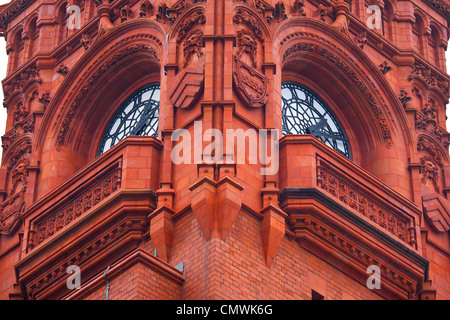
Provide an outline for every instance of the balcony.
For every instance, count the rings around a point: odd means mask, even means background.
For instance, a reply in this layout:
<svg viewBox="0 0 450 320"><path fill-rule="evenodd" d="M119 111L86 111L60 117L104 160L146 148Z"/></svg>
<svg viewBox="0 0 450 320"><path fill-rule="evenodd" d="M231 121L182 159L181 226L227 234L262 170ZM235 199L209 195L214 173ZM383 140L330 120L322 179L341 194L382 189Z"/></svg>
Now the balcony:
<svg viewBox="0 0 450 320"><path fill-rule="evenodd" d="M69 292L65 283L68 276L66 272L68 265L79 265L85 279L95 276L119 258L137 248L148 228L147 216L157 207L154 192L158 186L161 143L152 137L129 137L82 169L61 185L28 208L23 214L25 227L24 238L26 242L22 258L15 266L16 272L23 295L31 299L45 299L60 298Z"/></svg>
<svg viewBox="0 0 450 320"><path fill-rule="evenodd" d="M280 142L280 208L289 215L286 219L289 228L287 234L297 240L300 245L318 255L329 263L365 285L368 277L367 268L371 265L379 266L381 272L382 296L393 299L412 299L421 289L429 262L418 253L417 235L421 211L418 206L349 160L310 135L293 135L283 137Z"/></svg>

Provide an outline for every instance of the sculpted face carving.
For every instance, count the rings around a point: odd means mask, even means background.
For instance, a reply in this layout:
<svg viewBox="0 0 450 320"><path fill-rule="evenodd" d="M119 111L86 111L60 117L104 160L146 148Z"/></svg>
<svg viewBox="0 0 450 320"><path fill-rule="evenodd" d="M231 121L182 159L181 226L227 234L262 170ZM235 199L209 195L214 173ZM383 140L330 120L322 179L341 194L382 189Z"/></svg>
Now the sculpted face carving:
<svg viewBox="0 0 450 320"><path fill-rule="evenodd" d="M428 180L431 180L435 187L436 187L436 191L439 192L438 182L439 172L439 167L435 164L431 158L426 156L421 159L421 168L422 180L421 178L422 183L426 184Z"/></svg>
<svg viewBox="0 0 450 320"><path fill-rule="evenodd" d="M257 63L256 64L257 42L252 38L251 34L243 30L239 30L237 34L238 38L238 45L240 49L239 50L238 56L241 57L243 53L245 53L249 56L253 66L256 67Z"/></svg>
<svg viewBox="0 0 450 320"><path fill-rule="evenodd" d="M22 158L24 159L19 160L16 166L12 171L11 173L12 177L12 188L10 193L13 194L15 193L18 185L21 182L24 187L26 184L27 171L27 167L29 164L29 160L26 158Z"/></svg>
<svg viewBox="0 0 450 320"><path fill-rule="evenodd" d="M199 30L194 30L190 32L187 36L187 38L183 45L184 59L184 65L186 66L189 62L192 55L195 54L199 57L203 54L201 50L202 44L202 39L203 33L202 31L198 29Z"/></svg>

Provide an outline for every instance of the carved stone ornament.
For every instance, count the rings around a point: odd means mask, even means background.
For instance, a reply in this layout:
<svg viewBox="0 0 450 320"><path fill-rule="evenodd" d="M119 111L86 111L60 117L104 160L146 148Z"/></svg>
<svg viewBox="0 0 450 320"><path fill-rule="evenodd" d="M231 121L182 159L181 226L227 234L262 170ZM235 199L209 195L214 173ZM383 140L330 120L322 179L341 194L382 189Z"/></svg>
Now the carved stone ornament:
<svg viewBox="0 0 450 320"><path fill-rule="evenodd" d="M423 136L419 136L418 138L417 147L417 151L425 151L429 153L432 157L435 164L442 165L443 163L442 158L439 153L438 148L435 143L428 139L427 139Z"/></svg>
<svg viewBox="0 0 450 320"><path fill-rule="evenodd" d="M11 187L6 200L0 204L0 233L6 234L10 234L15 230L19 223L23 212L25 208L24 196L27 185L27 168L29 165L29 158L31 151L31 141L26 140L15 147L15 149L10 157L7 168L11 181Z"/></svg>
<svg viewBox="0 0 450 320"><path fill-rule="evenodd" d="M407 102L411 101L411 99L412 99L404 89L401 89L400 92L399 99L403 107L406 108Z"/></svg>
<svg viewBox="0 0 450 320"><path fill-rule="evenodd" d="M14 112L14 123L15 123L24 119L29 113L25 105L21 102L19 102L16 106Z"/></svg>
<svg viewBox="0 0 450 320"><path fill-rule="evenodd" d="M331 7L324 6L323 4L319 4L316 10L313 14L314 17L322 21L325 21L325 17L330 13L331 13L332 9Z"/></svg>
<svg viewBox="0 0 450 320"><path fill-rule="evenodd" d="M197 29L195 30L191 30L186 37L186 39L183 44L184 62L185 60L184 66L186 67L190 60L191 56L195 54L198 58L199 57L203 55L202 48L203 33L201 29Z"/></svg>
<svg viewBox="0 0 450 320"><path fill-rule="evenodd" d="M120 16L121 22L124 22L128 20L133 18L134 16L134 14L131 8L127 5L124 5L120 10Z"/></svg>
<svg viewBox="0 0 450 320"><path fill-rule="evenodd" d="M291 14L294 16L306 16L306 14L304 9L305 3L304 5L304 0L295 0L292 6L291 10Z"/></svg>
<svg viewBox="0 0 450 320"><path fill-rule="evenodd" d="M424 65L420 63L415 63L412 67L412 71L408 78L409 82L414 79L419 79L426 83L429 89L433 88L442 94L445 99L448 99L449 95L449 82L441 76L434 72Z"/></svg>
<svg viewBox="0 0 450 320"><path fill-rule="evenodd" d="M88 50L91 44L91 42L92 40L90 35L88 34L82 34L82 38L81 38L80 42L86 51L87 50Z"/></svg>
<svg viewBox="0 0 450 320"><path fill-rule="evenodd" d="M256 41L252 38L252 33L246 30L240 30L238 31L237 32L237 37L238 53L236 54L237 58L241 58L243 54L247 54L250 59L253 67L257 67L256 57L257 51L258 46Z"/></svg>
<svg viewBox="0 0 450 320"><path fill-rule="evenodd" d="M161 23L167 24L169 21L168 13L167 12L168 8L166 4L164 3L160 3L158 7L158 11L156 15L156 20Z"/></svg>
<svg viewBox="0 0 450 320"><path fill-rule="evenodd" d="M287 19L286 11L284 3L281 1L280 1L276 3L274 8L273 19L278 22Z"/></svg>
<svg viewBox="0 0 450 320"><path fill-rule="evenodd" d="M431 157L425 156L426 157L422 157L420 162L421 166L421 170L420 171L422 175L421 179L422 183L427 184L428 180L431 180L433 184L436 188L436 191L439 192L438 180L439 176L439 168L438 166Z"/></svg>
<svg viewBox="0 0 450 320"><path fill-rule="evenodd" d="M44 111L46 107L50 101L50 94L49 92L45 92L38 98L38 102L41 103L44 107Z"/></svg>
<svg viewBox="0 0 450 320"><path fill-rule="evenodd" d="M16 92L24 92L29 85L35 82L42 83L37 67L34 65L29 67L23 71L19 74L10 79L3 84L4 88L4 93L5 101Z"/></svg>
<svg viewBox="0 0 450 320"><path fill-rule="evenodd" d="M258 20L241 8L237 8L235 13L233 19L234 24L239 25L244 25L248 27L253 33L256 38L261 41L263 41L263 38L262 27Z"/></svg>
<svg viewBox="0 0 450 320"><path fill-rule="evenodd" d="M140 10L139 17L143 18L144 17L149 17L153 16L154 12L154 8L150 0L142 0L140 6Z"/></svg>
<svg viewBox="0 0 450 320"><path fill-rule="evenodd" d="M19 224L21 215L24 210L25 206L24 197L24 192L22 191L9 198L0 205L0 233L7 234L11 234Z"/></svg>
<svg viewBox="0 0 450 320"><path fill-rule="evenodd" d="M203 8L199 8L188 17L183 22L178 33L177 42L181 42L195 25L202 25L206 23L206 19L205 15L204 10Z"/></svg>
<svg viewBox="0 0 450 320"><path fill-rule="evenodd" d="M367 43L368 39L367 40L367 35L366 31L362 31L364 32L359 33L355 41L359 48L364 49L364 47Z"/></svg>
<svg viewBox="0 0 450 320"><path fill-rule="evenodd" d="M391 66L388 65L387 61L385 61L379 65L379 68L382 73L385 74L391 70L392 69Z"/></svg>
<svg viewBox="0 0 450 320"><path fill-rule="evenodd" d="M132 54L145 52L153 56L156 60L160 61L155 50L152 46L145 44L136 44L125 48L113 55L96 70L89 78L85 86L81 88L73 101L64 117L57 136L55 145L58 152L65 143L65 140L73 119L83 99L90 93L93 86L105 73L118 64L118 63Z"/></svg>
<svg viewBox="0 0 450 320"><path fill-rule="evenodd" d="M62 63L61 63L57 69L57 73L62 74L60 75L66 76L68 74L69 70L69 68Z"/></svg>
<svg viewBox="0 0 450 320"><path fill-rule="evenodd" d="M241 61L240 57L236 56L234 57L233 72L233 80L237 94L251 107L261 107L267 102L269 94L268 89L268 81L267 77L253 67Z"/></svg>

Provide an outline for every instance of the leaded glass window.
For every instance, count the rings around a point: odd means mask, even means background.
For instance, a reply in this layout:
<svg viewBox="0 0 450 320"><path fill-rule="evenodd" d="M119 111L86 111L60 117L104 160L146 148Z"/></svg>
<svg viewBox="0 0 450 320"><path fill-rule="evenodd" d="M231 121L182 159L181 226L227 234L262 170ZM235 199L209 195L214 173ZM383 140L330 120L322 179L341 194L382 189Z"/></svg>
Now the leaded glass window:
<svg viewBox="0 0 450 320"><path fill-rule="evenodd" d="M102 141L100 145L98 154L101 155L113 146L128 136L153 136L157 137L158 131L159 114L160 86L159 82L149 85L135 93L123 104L110 122L104 134Z"/></svg>
<svg viewBox="0 0 450 320"><path fill-rule="evenodd" d="M286 82L282 84L282 128L283 134L312 134L326 144L350 159L350 153L348 141L341 127L331 112L323 102L311 91L293 82Z"/></svg>

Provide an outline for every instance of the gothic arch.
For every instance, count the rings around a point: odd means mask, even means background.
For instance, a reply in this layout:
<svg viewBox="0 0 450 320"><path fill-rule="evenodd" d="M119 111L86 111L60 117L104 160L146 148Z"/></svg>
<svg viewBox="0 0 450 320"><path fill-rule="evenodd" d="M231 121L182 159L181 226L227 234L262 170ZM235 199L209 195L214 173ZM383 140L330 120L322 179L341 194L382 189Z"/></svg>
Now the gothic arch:
<svg viewBox="0 0 450 320"><path fill-rule="evenodd" d="M234 22L236 24L247 25L248 28L254 33L256 38L260 40L265 39L269 40L272 39L272 35L268 25L261 15L256 13L255 9L245 4L238 3L235 7L233 12Z"/></svg>
<svg viewBox="0 0 450 320"><path fill-rule="evenodd" d="M274 49L274 56L277 57L281 68L285 67L287 63L291 63L289 69L293 69L292 59L296 59L308 69L308 64L315 65L316 69L310 67L308 77L318 70L322 73L324 81L328 81L329 92L343 90L342 95L354 104L352 124L354 133L358 138L358 147L365 158L365 150L370 153L371 148L383 145L384 149L380 154L387 158L393 144L407 151L400 157L406 170L408 156L414 152L414 139L411 126L407 121L406 114L398 98L381 72L360 48L344 33L334 29L324 22L308 18L292 18L291 20L281 24L275 34ZM366 137L365 146L361 146L361 135ZM373 164L362 165L370 171ZM332 86L329 79L336 79L336 85ZM354 119L359 119L362 124L355 124ZM339 41L329 41L330 36ZM347 84L344 89L342 83Z"/></svg>
<svg viewBox="0 0 450 320"><path fill-rule="evenodd" d="M205 11L205 7L204 3L200 2L187 9L176 20L168 36L169 41L176 40L177 37L184 36L191 29L196 25L203 25L206 21Z"/></svg>
<svg viewBox="0 0 450 320"><path fill-rule="evenodd" d="M50 128L45 132L41 131L37 132L36 147L41 155L44 165L42 171L41 179L49 179L45 164L55 161L65 162L66 167L65 172L58 177L57 181L46 185L55 186L96 156L97 139L117 105L118 101L128 94L131 87L141 86L160 79L162 72L161 68L166 51L165 42L165 32L158 22L148 19L138 19L121 24L104 34L87 50L85 54L68 73L51 100L43 117L42 128ZM47 190L39 190L41 195Z"/></svg>

